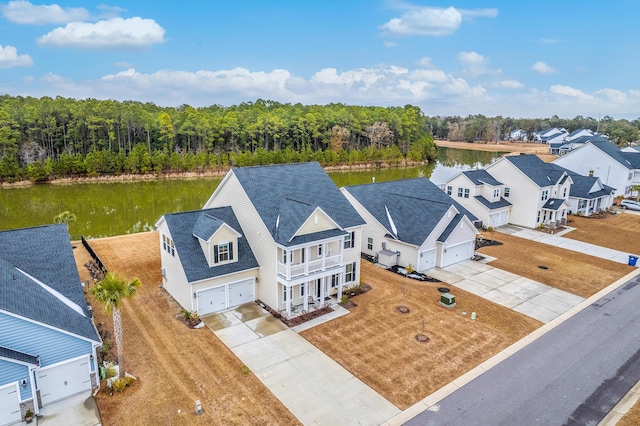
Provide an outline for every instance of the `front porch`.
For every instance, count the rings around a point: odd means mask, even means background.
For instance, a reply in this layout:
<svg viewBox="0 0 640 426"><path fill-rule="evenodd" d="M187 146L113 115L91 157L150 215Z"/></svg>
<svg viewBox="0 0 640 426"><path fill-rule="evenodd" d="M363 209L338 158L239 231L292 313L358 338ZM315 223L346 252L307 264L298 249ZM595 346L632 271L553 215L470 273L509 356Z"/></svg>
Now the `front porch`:
<svg viewBox="0 0 640 426"><path fill-rule="evenodd" d="M343 264L344 239L340 238L329 241L319 242L315 242L302 246L294 248L278 248L278 257L277 272L279 276L287 280L291 280L330 269Z"/></svg>
<svg viewBox="0 0 640 426"><path fill-rule="evenodd" d="M343 292L344 272L336 272L332 274L310 279L307 277L303 282L278 282L279 300L277 311L285 318L289 319L325 308L337 305L341 300Z"/></svg>

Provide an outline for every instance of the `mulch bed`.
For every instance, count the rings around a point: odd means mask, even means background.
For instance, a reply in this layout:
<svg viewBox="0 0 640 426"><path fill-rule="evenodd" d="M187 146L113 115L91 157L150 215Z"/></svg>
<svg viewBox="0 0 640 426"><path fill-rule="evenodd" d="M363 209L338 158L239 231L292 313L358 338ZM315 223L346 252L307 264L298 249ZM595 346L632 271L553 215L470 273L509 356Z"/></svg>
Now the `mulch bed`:
<svg viewBox="0 0 640 426"><path fill-rule="evenodd" d="M493 246L502 245L503 243L499 241L490 239L482 238L476 238L475 247L476 250L483 247L489 246Z"/></svg>
<svg viewBox="0 0 640 426"><path fill-rule="evenodd" d="M425 274L414 271L407 275L399 271L402 267L395 265L387 269L399 275L410 277L408 278L414 279L419 281L436 282L442 282L435 278L429 276Z"/></svg>

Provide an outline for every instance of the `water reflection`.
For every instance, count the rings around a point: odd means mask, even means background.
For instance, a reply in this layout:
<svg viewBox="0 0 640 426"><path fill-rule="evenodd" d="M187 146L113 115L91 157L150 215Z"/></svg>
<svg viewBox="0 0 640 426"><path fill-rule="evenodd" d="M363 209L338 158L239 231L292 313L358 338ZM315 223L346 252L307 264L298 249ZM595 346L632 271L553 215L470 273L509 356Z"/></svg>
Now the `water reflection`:
<svg viewBox="0 0 640 426"><path fill-rule="evenodd" d="M69 231L73 239L78 239L81 234L90 239L152 230L162 214L197 209L201 208L220 182L220 178L190 179L108 183L87 183L63 185L38 185L22 188L0 188L0 229L12 229L53 223L53 218L62 211L68 211L76 215L77 220L69 224ZM492 162L500 153L438 148L438 163L420 167L364 170L329 173L338 187L371 182L373 178L379 182L424 176L439 184L460 171L481 167Z"/></svg>

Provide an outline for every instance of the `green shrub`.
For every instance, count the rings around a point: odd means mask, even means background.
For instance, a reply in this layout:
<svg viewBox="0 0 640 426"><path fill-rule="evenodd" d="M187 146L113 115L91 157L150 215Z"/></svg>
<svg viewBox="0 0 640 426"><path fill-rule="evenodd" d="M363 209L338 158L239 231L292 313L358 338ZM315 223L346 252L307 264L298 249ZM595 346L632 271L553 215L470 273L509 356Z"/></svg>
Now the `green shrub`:
<svg viewBox="0 0 640 426"><path fill-rule="evenodd" d="M114 366L110 365L106 367L105 372L105 379L109 379L115 377L117 374L117 372Z"/></svg>
<svg viewBox="0 0 640 426"><path fill-rule="evenodd" d="M128 381L124 378L120 379L118 379L112 382L112 389L117 392L123 392L128 385L129 385Z"/></svg>

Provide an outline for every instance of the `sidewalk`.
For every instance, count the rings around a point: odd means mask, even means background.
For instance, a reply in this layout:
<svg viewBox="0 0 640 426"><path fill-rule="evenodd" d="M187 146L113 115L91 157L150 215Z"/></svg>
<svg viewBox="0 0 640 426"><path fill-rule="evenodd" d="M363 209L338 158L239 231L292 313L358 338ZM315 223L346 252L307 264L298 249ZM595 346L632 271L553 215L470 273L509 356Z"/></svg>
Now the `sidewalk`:
<svg viewBox="0 0 640 426"><path fill-rule="evenodd" d="M496 231L512 235L518 237L561 248L578 252L628 265L629 255L634 255L632 253L623 252L568 238L561 236L575 229L569 227L556 234L550 234L532 229L524 228L513 225L508 225L502 227L496 228ZM640 266L640 262L636 265Z"/></svg>

